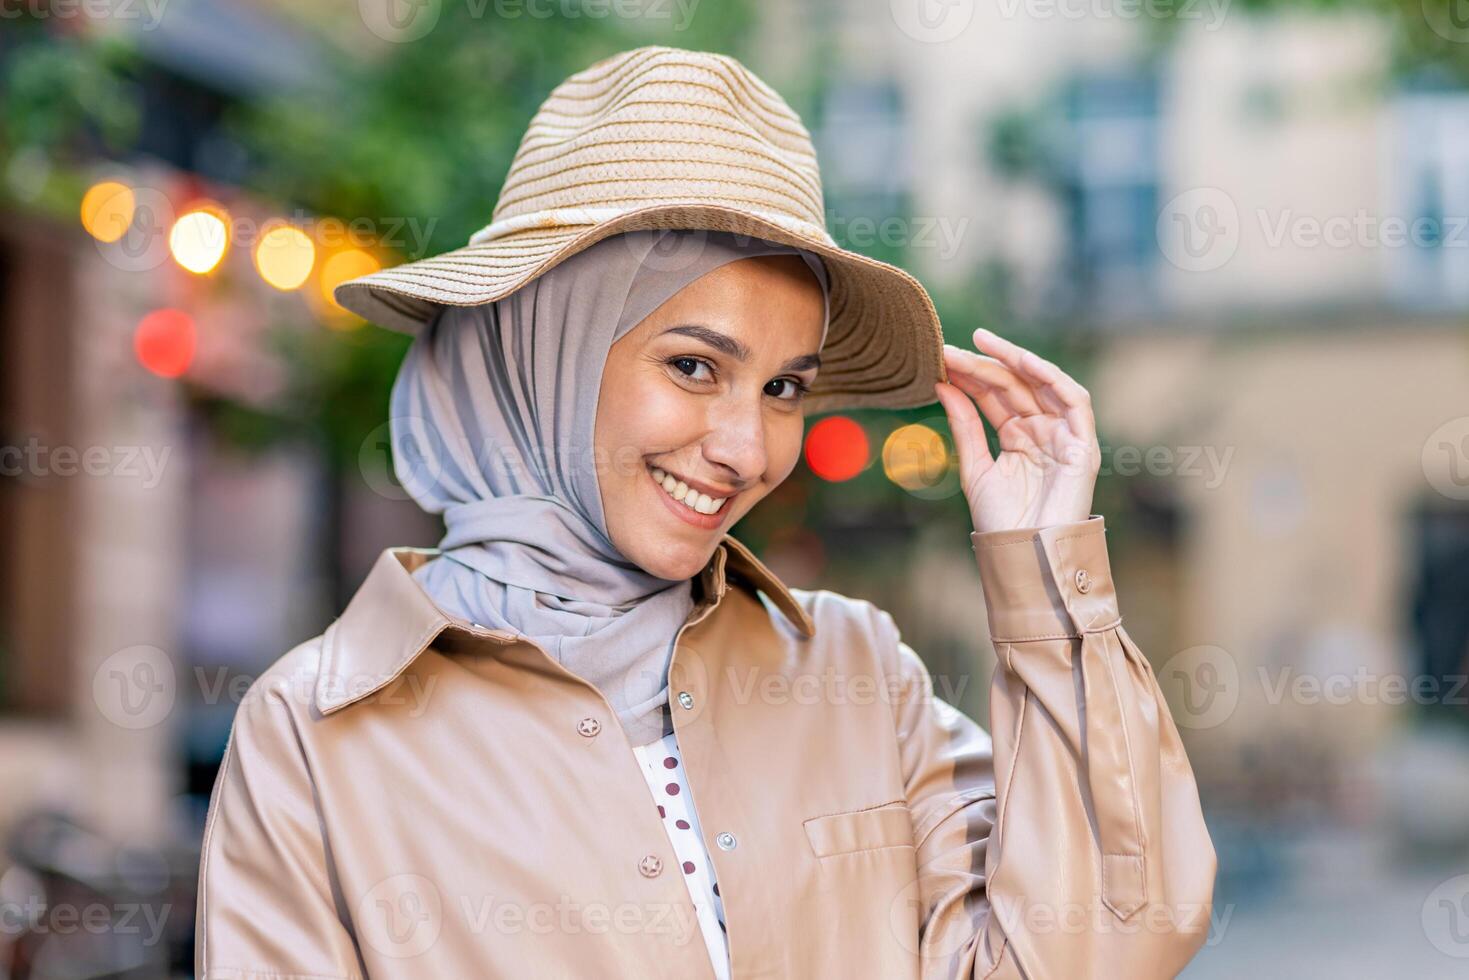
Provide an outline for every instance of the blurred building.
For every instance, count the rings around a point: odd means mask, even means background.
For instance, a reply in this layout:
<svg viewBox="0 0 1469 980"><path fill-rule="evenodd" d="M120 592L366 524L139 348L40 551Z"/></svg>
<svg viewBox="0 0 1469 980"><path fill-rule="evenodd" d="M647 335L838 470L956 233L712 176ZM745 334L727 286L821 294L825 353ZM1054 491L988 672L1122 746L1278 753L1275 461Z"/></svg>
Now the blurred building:
<svg viewBox="0 0 1469 980"><path fill-rule="evenodd" d="M1355 975L1448 975L1444 946L1425 941L1427 888L1469 861L1469 797L1469 750L1461 733L1469 706L1469 335L1469 92L1400 62L1393 20L1358 11L1252 13L1234 6L1034 3L875 5L834 1L804 20L822 39L772 29L770 56L799 78L807 44L826 45L834 90L819 141L829 200L844 220L883 214L881 201L907 201L909 258L927 284L963 292L976 282L995 288L1008 321L989 325L1035 340L1077 340L1100 417L1105 466L1123 500L1108 516L1126 623L1152 661L1189 748L1221 850L1221 904L1286 884L1327 895L1317 921L1282 920L1339 944L1340 956L1315 950L1290 963L1336 964ZM1401 922L1375 960L1336 933L1376 916L1369 901L1348 908L1342 895L1379 886ZM1259 949L1280 951L1284 933L1262 928ZM1394 883L1418 867L1428 885Z"/></svg>
<svg viewBox="0 0 1469 980"><path fill-rule="evenodd" d="M311 60L299 35L247 4L184 3L139 35L141 121L130 153L63 175L43 152L12 147L0 207L0 533L11 550L0 579L0 900L6 911L0 977L24 960L31 976L165 976L190 964L197 851L205 805L243 687L276 658L329 623L343 578L354 583L385 543L420 539L422 530L360 480L338 495L319 451L298 439L253 452L222 436L209 417L213 400L264 407L280 396L290 372L271 335L296 323L324 330L301 305L329 291L316 277L292 294L269 287L236 236L260 234L287 206L253 197L237 184L248 161L225 125L231 108L254 94L308 83ZM119 905L127 895L165 916L167 941L129 945L127 929L85 943L59 929L21 937L42 886L52 903ZM231 245L208 277L184 270L181 255L217 242L173 240L176 218L206 204L226 215ZM125 196L61 216L35 205L53 180L122 187ZM97 227L125 211L121 238ZM163 868L141 886L138 867ZM65 22L47 27L63 38L73 27Z"/></svg>
<svg viewBox="0 0 1469 980"><path fill-rule="evenodd" d="M952 5L970 20L951 41L940 27L896 29L890 10L847 5L833 21L843 70L823 137L834 207L848 223L871 201L901 195L911 200L911 258L937 287L958 288L990 266L1004 271L1007 307L1031 334L1083 332L1096 352L1089 372L1103 427L1104 471L1143 478L1153 519L1138 522L1167 536L1166 548L1134 548L1168 565L1171 618L1135 626L1157 659L1203 643L1223 649L1241 676L1238 724L1220 725L1219 738L1264 742L1304 727L1345 763L1394 724L1395 706L1366 698L1340 711L1299 711L1264 700L1257 668L1419 675L1426 657L1462 673L1469 632L1437 639L1457 649L1429 651L1409 615L1416 594L1443 603L1425 566L1449 561L1425 540L1464 514L1468 465L1456 424L1469 410L1463 317L1469 296L1469 93L1397 80L1389 74L1390 32L1377 17L1335 13L1263 16L1205 8L1157 33L1134 18L1066 15L1067 4ZM1420 608L1430 622L1455 610Z"/></svg>

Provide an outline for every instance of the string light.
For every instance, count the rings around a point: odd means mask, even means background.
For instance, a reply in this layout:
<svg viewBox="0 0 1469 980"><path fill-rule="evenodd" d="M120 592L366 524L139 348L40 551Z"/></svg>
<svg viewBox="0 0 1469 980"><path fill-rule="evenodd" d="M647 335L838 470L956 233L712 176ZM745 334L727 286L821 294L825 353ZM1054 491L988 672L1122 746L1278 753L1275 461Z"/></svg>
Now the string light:
<svg viewBox="0 0 1469 980"><path fill-rule="evenodd" d="M84 229L97 240L104 243L111 243L121 239L133 221L135 206L135 195L130 187L115 181L103 181L90 187L84 195L80 207L80 217Z"/></svg>
<svg viewBox="0 0 1469 980"><path fill-rule="evenodd" d="M167 378L177 378L187 370L193 359L197 341L196 329L192 318L181 310L166 308L151 311L139 321L134 333L134 350L139 363L154 374Z"/></svg>
<svg viewBox="0 0 1469 980"><path fill-rule="evenodd" d="M870 449L866 432L859 423L846 416L831 416L818 422L808 431L805 447L806 463L815 475L828 481L839 482L853 478L867 466L870 460Z"/></svg>
<svg viewBox="0 0 1469 980"><path fill-rule="evenodd" d="M212 205L189 211L178 218L170 232L169 239L170 251L177 263L186 270L201 275L211 271L221 262L229 243L229 232L226 213Z"/></svg>
<svg viewBox="0 0 1469 980"><path fill-rule="evenodd" d="M284 224L271 228L262 235L254 251L255 266L264 281L275 289L289 291L297 289L307 280L315 263L315 246L310 237L294 226Z"/></svg>
<svg viewBox="0 0 1469 980"><path fill-rule="evenodd" d="M908 491L917 491L931 488L943 478L950 465L949 451L942 435L926 425L915 423L902 426L891 432L884 442L881 455L885 475L894 483Z"/></svg>
<svg viewBox="0 0 1469 980"><path fill-rule="evenodd" d="M318 283L319 305L324 320L331 326L342 328L358 326L363 322L336 303L333 293L336 286L353 278L379 271L382 264L374 255L360 248L347 248L330 255L322 264Z"/></svg>

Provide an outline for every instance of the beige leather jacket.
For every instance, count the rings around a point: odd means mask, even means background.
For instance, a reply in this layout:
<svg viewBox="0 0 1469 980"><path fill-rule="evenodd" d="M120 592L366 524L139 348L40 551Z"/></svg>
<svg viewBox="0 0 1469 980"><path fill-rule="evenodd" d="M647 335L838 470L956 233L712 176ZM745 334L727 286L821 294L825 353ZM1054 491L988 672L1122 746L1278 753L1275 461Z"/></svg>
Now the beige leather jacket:
<svg viewBox="0 0 1469 980"><path fill-rule="evenodd" d="M998 663L991 687L992 736L934 694L930 675L886 612L863 600L783 586L745 547L727 536L699 578L699 602L680 633L669 674L676 731L724 905L734 978L1143 978L1175 975L1207 937L1216 862L1188 760L1149 664L1121 626L1100 516L1073 525L972 535ZM397 547L384 552L342 615L321 635L291 650L255 681L239 709L210 805L199 884L196 966L200 978L678 978L713 977L687 888L633 752L603 695L531 644L445 616L409 576L435 552Z"/></svg>

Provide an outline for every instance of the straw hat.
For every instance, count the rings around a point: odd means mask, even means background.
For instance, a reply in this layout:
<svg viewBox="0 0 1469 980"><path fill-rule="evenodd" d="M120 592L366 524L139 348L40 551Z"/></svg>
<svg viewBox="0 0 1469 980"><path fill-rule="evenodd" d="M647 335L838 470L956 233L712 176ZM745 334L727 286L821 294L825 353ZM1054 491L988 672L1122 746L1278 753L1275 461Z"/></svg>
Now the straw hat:
<svg viewBox="0 0 1469 980"><path fill-rule="evenodd" d="M745 234L810 250L823 258L829 270L831 323L822 352L823 364L805 403L807 414L859 407L901 408L933 403L933 382L945 379L940 322L922 285L904 270L838 247L825 228L822 186L814 146L799 117L777 93L731 56L647 45L617 54L571 76L556 87L535 114L519 146L488 225L472 236L468 246L343 282L333 292L340 306L388 328L415 334L443 305L477 305L504 297L553 266L608 236L641 229L706 229Z"/></svg>

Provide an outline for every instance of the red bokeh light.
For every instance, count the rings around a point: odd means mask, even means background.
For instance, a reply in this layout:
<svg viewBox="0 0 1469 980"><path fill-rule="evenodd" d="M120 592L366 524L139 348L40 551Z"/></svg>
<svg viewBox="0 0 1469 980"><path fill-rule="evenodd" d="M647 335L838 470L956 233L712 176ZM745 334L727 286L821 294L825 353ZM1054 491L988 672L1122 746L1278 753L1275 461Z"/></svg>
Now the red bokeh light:
<svg viewBox="0 0 1469 980"><path fill-rule="evenodd" d="M844 416L832 416L814 424L806 437L805 456L807 464L814 474L825 480L836 482L852 479L867 466L870 458L870 447L866 432L856 421Z"/></svg>
<svg viewBox="0 0 1469 980"><path fill-rule="evenodd" d="M196 332L193 320L187 313L176 309L160 309L149 313L140 320L134 333L134 348L138 361L148 370L162 377L175 378L183 374L192 362L196 347Z"/></svg>

